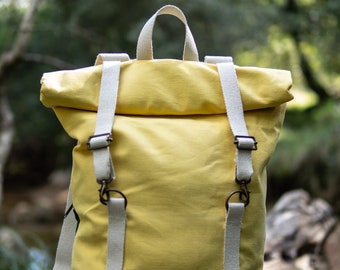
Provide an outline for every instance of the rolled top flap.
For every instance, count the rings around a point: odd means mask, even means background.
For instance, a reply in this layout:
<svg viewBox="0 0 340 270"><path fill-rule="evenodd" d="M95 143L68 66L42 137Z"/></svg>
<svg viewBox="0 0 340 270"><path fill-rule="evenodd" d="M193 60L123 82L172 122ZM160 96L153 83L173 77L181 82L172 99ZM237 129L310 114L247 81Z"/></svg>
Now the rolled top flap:
<svg viewBox="0 0 340 270"><path fill-rule="evenodd" d="M121 63L120 79L116 114L147 115L169 115L222 114L226 111L216 65L197 62L165 59L161 60L134 60ZM97 110L99 92L102 69L102 65L67 71L60 71L45 73L42 78L41 101L46 107L62 107L93 111ZM236 67L237 76L242 98L243 106L245 111L274 107L289 101L293 98L289 92L292 82L290 71L252 67Z"/></svg>

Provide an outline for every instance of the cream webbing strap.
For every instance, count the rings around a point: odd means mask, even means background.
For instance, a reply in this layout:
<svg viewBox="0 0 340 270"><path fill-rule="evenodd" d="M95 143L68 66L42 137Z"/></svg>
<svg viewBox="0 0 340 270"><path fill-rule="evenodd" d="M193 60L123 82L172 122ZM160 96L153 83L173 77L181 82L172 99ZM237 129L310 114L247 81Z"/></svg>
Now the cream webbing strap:
<svg viewBox="0 0 340 270"><path fill-rule="evenodd" d="M256 149L256 142L253 136L249 136L245 121L242 101L237 79L236 71L233 62L232 57L216 57L206 56L206 62L212 63L216 63L218 70L227 114L232 132L234 136L237 151L236 156L236 179L239 181L247 181L251 178L253 171L251 155L252 151Z"/></svg>
<svg viewBox="0 0 340 270"><path fill-rule="evenodd" d="M103 63L103 68L99 95L97 115L95 130L94 135L89 138L88 143L88 149L93 151L93 159L96 178L98 183L102 183L102 181L108 183L115 179L115 175L109 147L112 140L112 128L114 120L118 91L118 87L120 70L120 61L128 59L127 54L99 54L96 61L96 64Z"/></svg>
<svg viewBox="0 0 340 270"><path fill-rule="evenodd" d="M93 151L94 168L98 183L105 183L105 185L116 178L115 177L109 146L112 140L112 130L117 102L120 67L120 61L129 60L128 54L100 54L97 59L96 64L103 62L103 69L99 97L95 131L95 134L89 138L88 144L88 148ZM107 203L108 211L108 226L107 249L107 259L106 270L123 270L124 244L125 244L126 204L125 198L111 198L108 193Z"/></svg>
<svg viewBox="0 0 340 270"><path fill-rule="evenodd" d="M53 270L71 270L72 252L75 234L76 233L77 223L76 219L67 213L72 207L72 198L71 189L69 188L68 196L65 210L66 209L62 227L58 243L56 254L55 262Z"/></svg>
<svg viewBox="0 0 340 270"><path fill-rule="evenodd" d="M226 220L226 226L224 241L225 246L224 249L224 270L238 270L240 267L239 259L240 241L240 235L243 216L245 205L244 207L244 203L228 203L228 208Z"/></svg>
<svg viewBox="0 0 340 270"><path fill-rule="evenodd" d="M126 217L126 202L124 198L108 198L108 211L109 215L108 228L108 249L106 270L123 270L124 251L125 241Z"/></svg>
<svg viewBox="0 0 340 270"><path fill-rule="evenodd" d="M152 60L153 58L152 35L154 26L156 19L159 15L163 15L165 14L174 16L181 20L185 26L185 41L183 53L183 60L190 61L199 61L198 53L196 45L192 34L187 22L186 18L184 14L178 7L171 5L166 5L159 9L145 24L143 28L140 33L137 44L137 49L136 56L137 60Z"/></svg>
<svg viewBox="0 0 340 270"><path fill-rule="evenodd" d="M256 149L256 142L254 138L248 135L248 133L245 121L242 101L237 79L236 71L231 57L221 57L207 56L204 62L216 64L219 74L226 110L227 116L229 120L230 126L234 136L236 148L236 159L235 178L239 181L249 181L253 173L251 154L252 150ZM227 208L226 226L225 231L224 270L239 270L239 260L240 234L243 214L245 205L243 203L229 203L228 201Z"/></svg>
<svg viewBox="0 0 340 270"><path fill-rule="evenodd" d="M120 65L120 61L128 61L130 57L126 54L99 54L96 60L96 65L103 64L103 69L102 74L96 125L94 136L90 137L88 144L88 148L98 153L94 154L94 164L97 180L110 180L114 179L114 172L110 153L108 148L111 138L111 132L113 124L117 96ZM72 251L77 225L77 220L70 215L65 215L58 244L57 249L55 262L53 270L70 270L72 266ZM123 221L123 216L120 211L116 211L117 205L110 200L108 203L109 221L111 227L117 222L112 222L115 211L121 219L121 223L125 224L125 219ZM70 188L66 206L66 211L72 208L72 195ZM116 237L112 232L112 228L108 227L108 239L114 239L122 236ZM108 242L108 253L117 248L111 248ZM119 254L112 256L116 258L123 255L117 252ZM108 263L110 266L109 258L113 255L108 256ZM124 226L124 238L125 236L125 225ZM124 212L125 210L125 199L124 201ZM120 268L110 268L115 270ZM102 160L104 164L100 164ZM121 229L118 233L122 233ZM124 242L120 241L124 246Z"/></svg>

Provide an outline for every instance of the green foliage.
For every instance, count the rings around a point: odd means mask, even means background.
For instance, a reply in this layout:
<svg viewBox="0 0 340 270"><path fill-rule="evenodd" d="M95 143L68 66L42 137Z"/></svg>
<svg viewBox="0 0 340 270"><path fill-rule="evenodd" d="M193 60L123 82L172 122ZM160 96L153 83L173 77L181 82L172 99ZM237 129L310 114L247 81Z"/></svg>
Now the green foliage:
<svg viewBox="0 0 340 270"><path fill-rule="evenodd" d="M302 114L298 111L291 111L287 113L285 129L282 134L280 141L269 165L269 176L271 189L269 193L270 199L289 189L303 187L315 196L324 198L332 204L336 211L340 212L340 206L338 196L340 189L340 171L339 167L340 161L340 105L338 101L330 101L317 110L310 111L309 114Z"/></svg>
<svg viewBox="0 0 340 270"><path fill-rule="evenodd" d="M1 39L0 46L0 52L10 49L16 36L21 17L21 12L17 9L15 5L6 5L2 6L0 5L0 41Z"/></svg>

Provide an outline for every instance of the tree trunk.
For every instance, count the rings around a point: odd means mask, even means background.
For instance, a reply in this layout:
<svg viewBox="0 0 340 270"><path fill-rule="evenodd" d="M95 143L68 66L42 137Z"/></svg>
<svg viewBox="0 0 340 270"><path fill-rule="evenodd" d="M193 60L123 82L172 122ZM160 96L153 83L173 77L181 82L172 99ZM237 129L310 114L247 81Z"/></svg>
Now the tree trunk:
<svg viewBox="0 0 340 270"><path fill-rule="evenodd" d="M38 5L41 0L32 0L30 5L27 9L22 20L21 24L16 41L13 45L11 50L3 53L0 56L0 205L2 201L3 172L4 167L9 153L11 148L11 145L14 133L14 127L13 123L14 121L13 114L10 108L6 94L5 88L5 84L6 74L10 68L17 64L20 59L24 53L28 44L29 39L32 31L34 18Z"/></svg>
<svg viewBox="0 0 340 270"><path fill-rule="evenodd" d="M288 34L290 35L295 45L298 54L301 70L307 85L311 89L316 93L319 99L319 104L327 100L331 97L327 88L318 78L317 74L313 69L310 60L301 47L301 43L303 42L301 35L302 36L304 30L299 27L299 24L292 24L292 26L287 29ZM301 11L301 10L296 0L287 0L284 7L284 11L289 15L291 19L295 19Z"/></svg>
<svg viewBox="0 0 340 270"><path fill-rule="evenodd" d="M4 179L3 178L3 173L5 164L11 149L12 140L14 133L14 118L9 106L6 96L2 95L3 92L1 88L0 101L0 138L0 206L2 202L2 188Z"/></svg>

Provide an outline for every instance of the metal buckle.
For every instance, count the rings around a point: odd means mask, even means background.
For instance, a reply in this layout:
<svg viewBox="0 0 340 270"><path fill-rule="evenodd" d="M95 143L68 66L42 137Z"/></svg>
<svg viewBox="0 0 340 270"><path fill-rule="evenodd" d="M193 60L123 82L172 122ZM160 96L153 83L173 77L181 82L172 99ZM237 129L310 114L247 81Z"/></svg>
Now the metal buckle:
<svg viewBox="0 0 340 270"><path fill-rule="evenodd" d="M108 202L110 197L110 192L118 194L125 200L125 208L127 205L127 199L123 192L120 191L116 189L111 189L107 187L107 182L103 181L102 181L100 189L97 191L99 191L99 195L100 201L103 205L107 205Z"/></svg>
<svg viewBox="0 0 340 270"><path fill-rule="evenodd" d="M256 137L250 136L236 135L234 138L234 143L239 150L257 150L257 142L255 138Z"/></svg>
<svg viewBox="0 0 340 270"><path fill-rule="evenodd" d="M101 134L90 136L87 143L87 149L89 150L93 150L105 148L109 146L112 141L112 134L110 133L103 133L105 134Z"/></svg>
<svg viewBox="0 0 340 270"><path fill-rule="evenodd" d="M250 191L249 191L246 183L242 183L239 190L236 190L230 193L226 200L225 206L228 211L228 206L229 202L234 195L238 194L239 198L239 202L244 203L245 208L250 202Z"/></svg>

